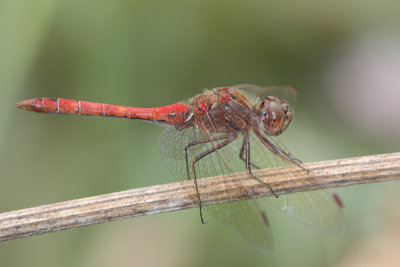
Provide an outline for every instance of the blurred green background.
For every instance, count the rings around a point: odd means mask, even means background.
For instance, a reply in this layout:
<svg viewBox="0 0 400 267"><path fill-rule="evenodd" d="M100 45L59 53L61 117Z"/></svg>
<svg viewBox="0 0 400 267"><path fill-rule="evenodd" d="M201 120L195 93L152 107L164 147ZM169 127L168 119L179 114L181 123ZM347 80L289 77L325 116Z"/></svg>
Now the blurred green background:
<svg viewBox="0 0 400 267"><path fill-rule="evenodd" d="M164 165L156 141L163 128L145 122L87 117L34 114L15 109L15 102L34 97L58 97L145 107L168 104L191 97L206 88L243 83L266 85L295 85L300 93L293 124L282 138L292 153L305 162L399 151L400 113L400 2L387 0L379 1L255 1L138 1L116 0L112 1L0 0L0 212L8 211L111 192L176 181ZM391 182L337 189L346 205L347 230L339 235L315 232L273 209L267 208L275 239L275 248L269 255L258 251L225 226L215 221L202 226L196 209L131 219L0 243L0 266L266 266L353 266L360 263L364 266L399 262L400 237L399 182Z"/></svg>

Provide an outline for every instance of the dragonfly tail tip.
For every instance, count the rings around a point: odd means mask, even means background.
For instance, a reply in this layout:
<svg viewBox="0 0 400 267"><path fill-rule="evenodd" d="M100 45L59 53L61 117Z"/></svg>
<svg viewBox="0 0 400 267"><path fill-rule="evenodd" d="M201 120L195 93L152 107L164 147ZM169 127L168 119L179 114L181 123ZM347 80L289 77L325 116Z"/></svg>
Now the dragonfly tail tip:
<svg viewBox="0 0 400 267"><path fill-rule="evenodd" d="M31 110L31 108L30 101L28 100L22 100L24 101L17 102L16 105L17 108L25 110Z"/></svg>

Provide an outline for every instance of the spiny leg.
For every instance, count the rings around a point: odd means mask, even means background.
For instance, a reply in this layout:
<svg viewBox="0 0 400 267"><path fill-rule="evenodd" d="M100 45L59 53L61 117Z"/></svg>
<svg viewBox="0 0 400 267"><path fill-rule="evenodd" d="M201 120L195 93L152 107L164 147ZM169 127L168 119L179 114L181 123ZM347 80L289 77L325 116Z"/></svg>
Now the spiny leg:
<svg viewBox="0 0 400 267"><path fill-rule="evenodd" d="M309 173L310 172L301 165L302 162L298 159L294 157L290 154L284 151L280 148L272 143L265 137L261 134L257 128L253 128L254 131L257 136L262 143L276 155L283 159L288 161L297 166L307 173Z"/></svg>
<svg viewBox="0 0 400 267"><path fill-rule="evenodd" d="M230 135L222 135L209 139L198 140L192 141L186 144L184 149L185 153L186 168L188 181L189 179L190 181L190 175L188 157L188 149L189 147L197 145L212 142L219 141L225 139L232 138L232 136ZM202 215L202 205L200 195L198 188L197 179L195 172L193 161L193 160L192 161L193 177L197 196L199 205L201 221L204 225L206 223L205 222ZM214 151L217 150L216 148ZM215 148L215 146L212 147Z"/></svg>
<svg viewBox="0 0 400 267"><path fill-rule="evenodd" d="M223 139L227 139L231 137L231 135L222 135L209 139L205 139L192 141L186 144L184 149L185 155L186 167L187 177L189 181L190 179L189 165L188 158L188 147L189 149L192 145L193 146L206 143L223 140Z"/></svg>
<svg viewBox="0 0 400 267"><path fill-rule="evenodd" d="M246 163L246 159L243 157L245 148L245 139L243 139L242 145L240 150L239 157L242 161ZM261 169L258 166L250 162L250 165L257 169Z"/></svg>
<svg viewBox="0 0 400 267"><path fill-rule="evenodd" d="M202 211L202 207L200 195L198 187L196 173L195 169L195 165L199 160L208 155L224 147L234 141L237 137L237 135L232 135L234 136L230 136L230 139L228 139L214 146L214 145L210 148L196 156L192 159L193 181L194 180L197 195L198 199L200 212L201 221L204 225L206 223L203 218Z"/></svg>
<svg viewBox="0 0 400 267"><path fill-rule="evenodd" d="M267 183L263 181L252 173L251 170L251 164L252 166L250 159L250 140L249 136L247 132L245 132L243 133L244 139L243 137L243 142L245 145L245 149L246 155L245 160L246 166L246 170L247 172L250 176L252 178L268 187L268 188L275 197L278 198L279 196L279 194L275 193L275 191L271 188L270 184Z"/></svg>

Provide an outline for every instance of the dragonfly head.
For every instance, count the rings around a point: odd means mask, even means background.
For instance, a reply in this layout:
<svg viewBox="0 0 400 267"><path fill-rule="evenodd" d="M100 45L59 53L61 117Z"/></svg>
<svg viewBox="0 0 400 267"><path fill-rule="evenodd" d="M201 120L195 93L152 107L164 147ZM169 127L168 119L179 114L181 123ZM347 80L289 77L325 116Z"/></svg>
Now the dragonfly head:
<svg viewBox="0 0 400 267"><path fill-rule="evenodd" d="M261 121L260 121L263 131L268 135L276 136L280 134L285 130L286 130L290 123L293 117L293 113L292 109L288 103L284 101L280 101L277 97L271 96L266 96L259 107L259 112Z"/></svg>

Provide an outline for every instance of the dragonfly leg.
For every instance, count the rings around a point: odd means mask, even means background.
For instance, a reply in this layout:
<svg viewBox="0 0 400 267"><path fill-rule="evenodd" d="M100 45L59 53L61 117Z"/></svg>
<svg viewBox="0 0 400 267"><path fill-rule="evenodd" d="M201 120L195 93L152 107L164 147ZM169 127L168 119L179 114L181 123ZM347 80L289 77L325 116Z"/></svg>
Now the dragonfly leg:
<svg viewBox="0 0 400 267"><path fill-rule="evenodd" d="M257 128L253 128L254 131L257 136L262 143L276 155L280 157L285 160L286 160L302 169L304 171L308 174L310 172L300 164L303 162L299 160L289 153L286 152L280 148L269 141L266 137L261 134Z"/></svg>
<svg viewBox="0 0 400 267"><path fill-rule="evenodd" d="M222 135L209 139L205 139L192 141L186 144L184 149L185 155L186 166L187 176L188 180L190 180L189 162L188 159L188 149L193 146L206 143L227 139L231 137L231 135Z"/></svg>
<svg viewBox="0 0 400 267"><path fill-rule="evenodd" d="M204 140L198 141L202 143L216 141L213 139L220 140L228 138L230 138L216 145L214 145L210 148L194 157L192 160L192 164L193 178L198 199L200 212L201 221L204 225L206 223L204 220L202 213L202 206L199 189L198 188L197 178L196 174L195 165L199 160L208 155L224 147L235 140L237 137L237 135L232 135L228 136L224 136L224 138L220 138L222 137L206 140L208 141Z"/></svg>
<svg viewBox="0 0 400 267"><path fill-rule="evenodd" d="M252 173L251 169L250 152L250 140L249 136L247 132L244 132L243 134L244 138L243 139L243 143L245 151L246 155L245 157L246 169L247 172L250 176L252 178L268 187L268 188L275 197L278 198L279 196L272 188L269 183L267 183L263 181L258 177Z"/></svg>
<svg viewBox="0 0 400 267"><path fill-rule="evenodd" d="M246 163L246 160L243 155L244 155L244 152L246 144L245 139L244 139L242 143L241 149L240 150L239 157L242 161ZM250 165L257 169L261 169L258 166L250 162Z"/></svg>

